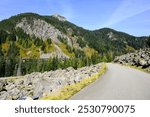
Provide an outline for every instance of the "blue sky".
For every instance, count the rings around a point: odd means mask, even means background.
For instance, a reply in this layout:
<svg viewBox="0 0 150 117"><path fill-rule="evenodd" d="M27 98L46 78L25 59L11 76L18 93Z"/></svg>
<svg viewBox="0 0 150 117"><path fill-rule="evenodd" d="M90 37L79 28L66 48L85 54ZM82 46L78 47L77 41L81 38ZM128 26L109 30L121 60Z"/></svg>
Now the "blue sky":
<svg viewBox="0 0 150 117"><path fill-rule="evenodd" d="M46 15L59 14L65 17L71 22L75 24L84 28L92 30L99 29L105 27L107 27L115 29L121 31L126 32L133 35L138 36L150 35L150 1L148 0L1 0L0 5L0 20L2 20L10 17L11 16L21 13L28 12L32 12L37 13L42 15Z"/></svg>

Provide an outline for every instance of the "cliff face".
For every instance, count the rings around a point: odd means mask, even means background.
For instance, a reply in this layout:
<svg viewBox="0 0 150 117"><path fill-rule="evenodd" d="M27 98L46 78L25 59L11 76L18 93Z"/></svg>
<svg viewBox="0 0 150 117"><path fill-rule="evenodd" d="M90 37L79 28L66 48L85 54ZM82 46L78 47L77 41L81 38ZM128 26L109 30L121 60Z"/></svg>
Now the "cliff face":
<svg viewBox="0 0 150 117"><path fill-rule="evenodd" d="M59 41L58 36L59 38L63 38L67 40L67 41L70 46L72 45L71 41L68 36L67 36L53 26L45 21L44 20L38 19L33 18L32 21L29 22L28 19L24 18L21 20L22 21L16 24L16 28L20 27L18 28L20 28L26 33L32 36L34 35L35 36L39 38L44 40L45 42L45 40L50 38L51 39L55 42L58 43L60 43L60 39Z"/></svg>

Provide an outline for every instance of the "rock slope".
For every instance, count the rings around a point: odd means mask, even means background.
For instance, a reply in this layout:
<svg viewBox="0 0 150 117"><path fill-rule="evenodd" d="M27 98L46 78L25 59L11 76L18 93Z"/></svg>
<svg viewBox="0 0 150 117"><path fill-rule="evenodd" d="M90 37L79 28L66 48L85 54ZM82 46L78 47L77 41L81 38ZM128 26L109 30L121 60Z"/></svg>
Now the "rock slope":
<svg viewBox="0 0 150 117"><path fill-rule="evenodd" d="M58 43L60 42L58 38L58 36L62 38L64 38L68 40L70 40L66 35L61 32L53 26L52 25L47 23L46 21L38 19L33 19L33 21L31 22L28 21L28 19L24 18L16 25L16 29L18 27L22 29L23 31L32 36L32 35L36 35L35 36L44 40L48 39L49 38L53 40L53 41ZM69 44L72 42L68 43L70 42L67 43Z"/></svg>
<svg viewBox="0 0 150 117"><path fill-rule="evenodd" d="M60 70L46 72L42 73L35 72L27 75L22 78L14 79L8 78L10 79L0 79L0 99L3 100L12 100L20 99L24 97L32 97L34 100L35 98L37 99L42 97L53 92L53 93L56 92L60 89L67 85L69 85L80 82L81 80L89 77L97 73L102 69L101 64L96 64L98 65L94 65L86 67L80 68L76 70L71 67L63 70L59 69Z"/></svg>
<svg viewBox="0 0 150 117"><path fill-rule="evenodd" d="M150 48L145 48L147 49L142 49L133 53L129 53L121 56L120 57L116 57L114 61L114 62L125 65L130 65L135 66L146 69L148 71L150 71Z"/></svg>

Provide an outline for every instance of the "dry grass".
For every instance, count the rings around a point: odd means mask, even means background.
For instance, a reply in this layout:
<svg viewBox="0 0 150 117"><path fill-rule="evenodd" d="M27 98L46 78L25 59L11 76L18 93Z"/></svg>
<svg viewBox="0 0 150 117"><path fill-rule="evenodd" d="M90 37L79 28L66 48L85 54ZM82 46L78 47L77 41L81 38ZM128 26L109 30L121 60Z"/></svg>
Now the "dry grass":
<svg viewBox="0 0 150 117"><path fill-rule="evenodd" d="M20 48L19 54L20 52L20 57L25 58L35 58L33 59L37 58L40 58L40 51L38 47L36 47L32 42L32 46L29 48L25 48L20 45L16 42L17 47Z"/></svg>
<svg viewBox="0 0 150 117"><path fill-rule="evenodd" d="M2 44L2 50L5 56L7 56L8 51L10 47L10 46L9 42L6 42Z"/></svg>
<svg viewBox="0 0 150 117"><path fill-rule="evenodd" d="M67 46L65 44L61 43L56 45L64 52L62 53L64 53L68 56L72 58L76 56L75 55L74 53L70 53L67 49Z"/></svg>
<svg viewBox="0 0 150 117"><path fill-rule="evenodd" d="M92 48L86 47L84 48L83 49L83 50L87 57L91 57L94 53L99 53L97 51Z"/></svg>
<svg viewBox="0 0 150 117"><path fill-rule="evenodd" d="M55 47L53 42L49 45L47 41L46 43L46 53L51 53L56 51Z"/></svg>

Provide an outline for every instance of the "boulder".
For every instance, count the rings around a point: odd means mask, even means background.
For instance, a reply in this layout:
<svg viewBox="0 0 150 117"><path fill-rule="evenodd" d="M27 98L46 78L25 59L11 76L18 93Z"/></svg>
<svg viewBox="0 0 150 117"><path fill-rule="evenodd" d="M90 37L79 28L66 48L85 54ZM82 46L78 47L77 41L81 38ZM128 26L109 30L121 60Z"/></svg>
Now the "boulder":
<svg viewBox="0 0 150 117"><path fill-rule="evenodd" d="M138 50L140 51L135 51L134 53L130 53L123 55L119 57L116 57L114 60L114 62L125 65L127 64L130 65L140 67L147 69L148 66L149 68L150 64L150 48L146 48L146 49L141 50L143 49Z"/></svg>
<svg viewBox="0 0 150 117"><path fill-rule="evenodd" d="M82 79L83 78L79 75L74 78L75 83L77 83L81 81Z"/></svg>
<svg viewBox="0 0 150 117"><path fill-rule="evenodd" d="M12 99L11 95L7 92L5 93L0 96L0 100L12 100Z"/></svg>
<svg viewBox="0 0 150 117"><path fill-rule="evenodd" d="M140 61L139 59L139 64L142 66L144 66L148 63L144 60L142 58Z"/></svg>
<svg viewBox="0 0 150 117"><path fill-rule="evenodd" d="M16 86L15 84L11 83L7 85L6 84L5 89L9 91L10 90L14 89Z"/></svg>

